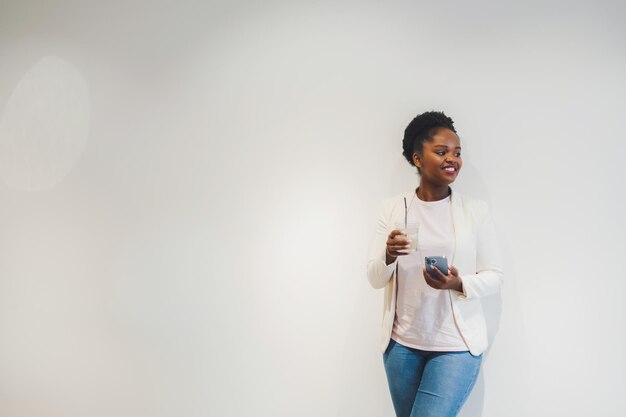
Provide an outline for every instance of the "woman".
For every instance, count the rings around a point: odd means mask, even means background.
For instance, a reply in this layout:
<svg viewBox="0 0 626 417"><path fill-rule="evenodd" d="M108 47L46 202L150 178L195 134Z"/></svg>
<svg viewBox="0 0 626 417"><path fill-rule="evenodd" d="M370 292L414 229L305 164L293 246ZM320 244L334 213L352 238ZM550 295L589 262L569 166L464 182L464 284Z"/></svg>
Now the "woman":
<svg viewBox="0 0 626 417"><path fill-rule="evenodd" d="M392 400L397 417L441 417L456 416L474 385L478 375L483 353L488 345L486 324L480 297L499 291L502 281L502 274L495 233L487 205L483 202L465 197L450 188L462 166L460 141L451 119L441 112L426 112L415 117L406 128L403 141L403 153L410 164L417 168L420 180L418 188L402 195L386 200L383 204L367 268L368 279L373 288L385 288L382 345L384 364ZM437 269L427 272L423 262L426 256L447 256L449 270L442 272ZM417 249L410 253L411 242L398 226L418 222Z"/></svg>

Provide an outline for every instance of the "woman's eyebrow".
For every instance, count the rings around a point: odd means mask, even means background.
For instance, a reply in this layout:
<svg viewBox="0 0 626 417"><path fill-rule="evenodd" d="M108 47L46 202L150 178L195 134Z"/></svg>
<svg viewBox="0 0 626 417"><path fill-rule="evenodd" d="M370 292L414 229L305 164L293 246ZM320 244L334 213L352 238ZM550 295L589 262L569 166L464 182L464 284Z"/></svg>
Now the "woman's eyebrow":
<svg viewBox="0 0 626 417"><path fill-rule="evenodd" d="M439 144L438 145L434 145L435 148L439 147L444 148L448 149L446 148L449 148L445 145ZM455 149L462 149L460 148L462 147L459 146L455 147Z"/></svg>

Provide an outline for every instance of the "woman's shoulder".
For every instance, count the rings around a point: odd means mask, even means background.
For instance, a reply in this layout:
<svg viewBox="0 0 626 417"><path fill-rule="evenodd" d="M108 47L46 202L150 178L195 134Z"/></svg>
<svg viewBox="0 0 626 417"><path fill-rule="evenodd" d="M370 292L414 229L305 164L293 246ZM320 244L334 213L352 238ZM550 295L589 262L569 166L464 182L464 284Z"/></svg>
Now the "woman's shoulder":
<svg viewBox="0 0 626 417"><path fill-rule="evenodd" d="M459 205L468 213L480 218L481 217L488 216L490 211L488 203L484 200L477 198L471 197L454 191L452 199L453 203Z"/></svg>
<svg viewBox="0 0 626 417"><path fill-rule="evenodd" d="M453 191L452 200L456 199L460 201L464 206L475 207L486 206L487 202L481 199L470 196L460 193L457 191Z"/></svg>

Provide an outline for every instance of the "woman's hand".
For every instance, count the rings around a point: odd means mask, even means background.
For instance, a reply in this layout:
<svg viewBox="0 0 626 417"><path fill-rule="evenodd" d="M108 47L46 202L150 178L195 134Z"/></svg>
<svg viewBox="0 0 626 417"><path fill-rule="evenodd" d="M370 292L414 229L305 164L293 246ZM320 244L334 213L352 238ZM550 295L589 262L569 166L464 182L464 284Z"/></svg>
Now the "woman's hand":
<svg viewBox="0 0 626 417"><path fill-rule="evenodd" d="M406 235L402 231L398 230L392 230L388 237L386 244L386 260L388 265L395 261L398 256L406 255L409 253L403 252L398 252L401 250L405 250L410 248L410 243Z"/></svg>
<svg viewBox="0 0 626 417"><path fill-rule="evenodd" d="M434 272L435 270L436 277L432 277L430 273L429 274L424 266L423 268L423 274L427 284L433 288L441 290L448 289L457 290L455 291L463 292L463 286L461 278L459 277L457 268L453 266L450 266L447 276L443 273L437 268L433 268Z"/></svg>

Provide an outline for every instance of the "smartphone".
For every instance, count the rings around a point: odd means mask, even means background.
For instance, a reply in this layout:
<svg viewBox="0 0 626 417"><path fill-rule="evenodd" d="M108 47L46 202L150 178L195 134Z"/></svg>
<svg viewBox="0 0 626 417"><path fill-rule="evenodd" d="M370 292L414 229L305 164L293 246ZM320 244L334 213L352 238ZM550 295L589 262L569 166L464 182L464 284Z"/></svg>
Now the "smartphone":
<svg viewBox="0 0 626 417"><path fill-rule="evenodd" d="M448 275L449 271L448 270L448 265L446 256L430 256L425 258L425 266L427 271L434 279L439 277L433 269L436 268L440 270L444 275Z"/></svg>

